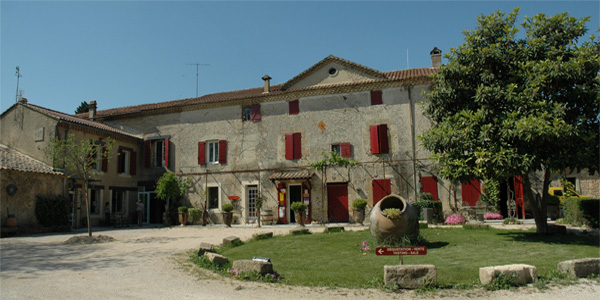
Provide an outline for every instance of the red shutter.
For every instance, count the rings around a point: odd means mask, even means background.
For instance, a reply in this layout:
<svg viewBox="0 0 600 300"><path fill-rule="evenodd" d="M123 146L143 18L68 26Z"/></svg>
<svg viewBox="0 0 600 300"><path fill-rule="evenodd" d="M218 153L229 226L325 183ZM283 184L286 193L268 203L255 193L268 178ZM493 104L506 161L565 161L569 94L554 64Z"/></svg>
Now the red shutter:
<svg viewBox="0 0 600 300"><path fill-rule="evenodd" d="M373 195L373 206L378 202L384 197L391 194L391 180L389 179L376 179L372 181Z"/></svg>
<svg viewBox="0 0 600 300"><path fill-rule="evenodd" d="M285 155L286 159L290 160L294 159L294 143L293 134L286 134L285 137Z"/></svg>
<svg viewBox="0 0 600 300"><path fill-rule="evenodd" d="M164 155L165 167L168 167L169 165L169 138L165 138L164 142L164 146L165 150L164 151Z"/></svg>
<svg viewBox="0 0 600 300"><path fill-rule="evenodd" d="M295 115L299 114L299 100L294 100L289 102L289 114L291 115Z"/></svg>
<svg viewBox="0 0 600 300"><path fill-rule="evenodd" d="M380 153L379 144L379 134L378 127L377 125L374 125L370 126L370 134L371 148L371 152L372 154L376 154Z"/></svg>
<svg viewBox="0 0 600 300"><path fill-rule="evenodd" d="M102 172L107 172L108 166L108 157L106 155L107 151L106 147L102 147L102 164L101 168Z"/></svg>
<svg viewBox="0 0 600 300"><path fill-rule="evenodd" d="M340 143L341 153L341 157L344 158L350 158L351 156L351 147L350 143Z"/></svg>
<svg viewBox="0 0 600 300"><path fill-rule="evenodd" d="M260 110L261 110L260 104L253 104L251 107L251 120L254 121L260 121L261 119L261 114Z"/></svg>
<svg viewBox="0 0 600 300"><path fill-rule="evenodd" d="M130 174L132 175L136 175L137 161L137 152L131 152L130 155Z"/></svg>
<svg viewBox="0 0 600 300"><path fill-rule="evenodd" d="M437 181L436 177L430 176L426 177L421 177L422 191L423 192L432 194L435 201L438 201L438 192Z"/></svg>
<svg viewBox="0 0 600 300"><path fill-rule="evenodd" d="M371 105L378 105L383 104L382 99L382 91L378 90L376 91L371 91Z"/></svg>
<svg viewBox="0 0 600 300"><path fill-rule="evenodd" d="M299 159L302 157L301 146L301 133L294 133L293 136L293 151L294 159Z"/></svg>
<svg viewBox="0 0 600 300"><path fill-rule="evenodd" d="M218 156L219 164L226 164L227 162L226 157L227 159L227 141L225 140L219 140L218 145L219 143L219 151Z"/></svg>
<svg viewBox="0 0 600 300"><path fill-rule="evenodd" d="M201 141L203 142L198 142L198 165L204 165L206 164L205 147L205 142Z"/></svg>
<svg viewBox="0 0 600 300"><path fill-rule="evenodd" d="M123 173L124 169L124 154L122 150L119 150L118 153L118 174Z"/></svg>
<svg viewBox="0 0 600 300"><path fill-rule="evenodd" d="M379 153L389 153L388 134L387 124L383 124L378 126L379 147Z"/></svg>
<svg viewBox="0 0 600 300"><path fill-rule="evenodd" d="M144 143L144 164L146 168L150 168L151 166L151 142L150 140L146 140Z"/></svg>
<svg viewBox="0 0 600 300"><path fill-rule="evenodd" d="M463 204L468 203L469 206L475 206L477 201L478 201L481 194L480 185L480 183L478 179L474 179L467 183L463 183L461 186L462 194L462 200Z"/></svg>

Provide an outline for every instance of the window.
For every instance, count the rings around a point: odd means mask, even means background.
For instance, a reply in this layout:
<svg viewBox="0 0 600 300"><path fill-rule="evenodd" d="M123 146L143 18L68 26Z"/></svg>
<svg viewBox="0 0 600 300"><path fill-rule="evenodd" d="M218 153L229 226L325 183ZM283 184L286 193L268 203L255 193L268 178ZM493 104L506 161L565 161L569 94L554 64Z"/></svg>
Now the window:
<svg viewBox="0 0 600 300"><path fill-rule="evenodd" d="M101 163L98 162L100 162L102 158L100 154L101 148L95 147L97 148L94 148L93 152L90 156L91 162L91 169L95 171L100 171L101 169Z"/></svg>
<svg viewBox="0 0 600 300"><path fill-rule="evenodd" d="M146 140L144 148L144 164L146 168L155 167L169 167L169 138L160 139L152 140Z"/></svg>
<svg viewBox="0 0 600 300"><path fill-rule="evenodd" d="M258 186L256 185L248 185L247 188L248 211L248 219L250 220L254 220L256 221L258 217L258 212L256 208L256 200L258 196Z"/></svg>
<svg viewBox="0 0 600 300"><path fill-rule="evenodd" d="M260 104L254 104L250 106L246 106L242 107L242 120L243 122L247 121L251 121L255 122L261 120L261 109Z"/></svg>
<svg viewBox="0 0 600 300"><path fill-rule="evenodd" d="M126 192L127 191L121 190L112 190L112 213L125 213Z"/></svg>
<svg viewBox="0 0 600 300"><path fill-rule="evenodd" d="M378 90L376 91L371 91L370 97L371 99L371 105L378 105L383 104L382 95L382 91Z"/></svg>
<svg viewBox="0 0 600 300"><path fill-rule="evenodd" d="M299 100L294 100L289 102L289 115L295 115L299 114Z"/></svg>
<svg viewBox="0 0 600 300"><path fill-rule="evenodd" d="M389 152L388 135L388 130L386 124L382 124L380 125L376 125L370 126L371 150L372 154L383 154Z"/></svg>
<svg viewBox="0 0 600 300"><path fill-rule="evenodd" d="M208 197L208 209L218 209L219 207L219 188L217 187L208 187L207 195Z"/></svg>
<svg viewBox="0 0 600 300"><path fill-rule="evenodd" d="M351 156L351 147L350 143L339 143L341 144L336 144L332 145L332 147L331 151L333 151L335 152L343 158L350 158Z"/></svg>
<svg viewBox="0 0 600 300"><path fill-rule="evenodd" d="M227 164L227 140L220 140L218 141L214 141L198 142L198 164L200 165L211 164Z"/></svg>
<svg viewBox="0 0 600 300"><path fill-rule="evenodd" d="M118 158L118 173L121 174L136 175L137 156L136 152L132 151L132 149L128 148L120 148Z"/></svg>
<svg viewBox="0 0 600 300"><path fill-rule="evenodd" d="M293 133L291 134L287 134L285 135L285 139L286 159L291 160L295 159L299 159L302 157L301 146L301 133Z"/></svg>
<svg viewBox="0 0 600 300"><path fill-rule="evenodd" d="M93 214L99 214L100 212L100 208L102 200L101 197L101 190L96 188L91 188L88 193L89 193L90 201L90 213Z"/></svg>

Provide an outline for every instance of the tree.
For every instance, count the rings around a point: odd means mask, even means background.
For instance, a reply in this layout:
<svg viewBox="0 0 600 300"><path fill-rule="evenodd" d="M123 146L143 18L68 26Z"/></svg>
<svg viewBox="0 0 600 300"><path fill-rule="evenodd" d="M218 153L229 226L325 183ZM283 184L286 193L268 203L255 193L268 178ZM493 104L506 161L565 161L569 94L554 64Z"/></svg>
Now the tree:
<svg viewBox="0 0 600 300"><path fill-rule="evenodd" d="M167 201L165 209L166 209L163 221L170 224L169 216L169 212L170 200L177 200L184 196L190 184L189 178L186 180L178 179L176 175L172 172L166 171L157 181L156 186L157 198L163 200Z"/></svg>
<svg viewBox="0 0 600 300"><path fill-rule="evenodd" d="M567 168L579 170L587 167L592 174L598 169L599 137L599 96L600 46L593 34L587 42L578 43L578 39L587 32L585 25L589 18L577 19L565 13L549 17L541 13L531 18L527 17L521 25L525 30L525 37L516 37L519 30L515 25L519 8L507 15L500 12L478 17L478 25L475 30L464 32L465 43L447 55L449 64L440 68L434 79L434 88L428 96L425 113L431 119L432 127L420 137L425 148L430 151L440 167L440 175L448 179L466 182L473 178L502 180L519 175L523 177L525 198L534 215L538 233L547 233L546 202L551 173ZM543 172L542 197L535 197L532 188L532 177L538 170Z"/></svg>
<svg viewBox="0 0 600 300"><path fill-rule="evenodd" d="M89 107L87 102L85 101L83 101L77 108L75 111L75 114L84 113L89 111Z"/></svg>
<svg viewBox="0 0 600 300"><path fill-rule="evenodd" d="M69 134L65 141L58 138L51 139L46 148L42 149L46 155L53 161L54 168L61 170L73 178L84 180L84 185L83 189L86 202L86 212L88 231L88 235L92 237L92 231L90 219L90 200L88 193L89 182L95 178L96 172L94 166L98 166L102 164L103 160L110 161L113 154L114 142L110 137L103 143L96 143L92 140L86 139L77 140L74 134Z"/></svg>

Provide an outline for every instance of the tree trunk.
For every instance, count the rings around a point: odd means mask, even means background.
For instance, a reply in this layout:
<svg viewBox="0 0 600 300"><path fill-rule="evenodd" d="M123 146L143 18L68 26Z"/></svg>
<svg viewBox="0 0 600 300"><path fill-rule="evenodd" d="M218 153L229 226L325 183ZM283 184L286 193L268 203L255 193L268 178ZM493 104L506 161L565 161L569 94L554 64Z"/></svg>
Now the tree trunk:
<svg viewBox="0 0 600 300"><path fill-rule="evenodd" d="M544 172L544 178L542 196L540 197L538 192L536 196L532 190L530 176L529 174L522 176L523 180L524 196L533 214L536 225L537 233L540 234L547 234L548 232L547 216L546 197L545 195L549 185L549 181L550 173L547 169Z"/></svg>
<svg viewBox="0 0 600 300"><path fill-rule="evenodd" d="M88 233L89 237L93 236L92 235L92 230L90 216L90 200L88 196L88 180L85 180L84 183L84 194L86 206L87 219Z"/></svg>

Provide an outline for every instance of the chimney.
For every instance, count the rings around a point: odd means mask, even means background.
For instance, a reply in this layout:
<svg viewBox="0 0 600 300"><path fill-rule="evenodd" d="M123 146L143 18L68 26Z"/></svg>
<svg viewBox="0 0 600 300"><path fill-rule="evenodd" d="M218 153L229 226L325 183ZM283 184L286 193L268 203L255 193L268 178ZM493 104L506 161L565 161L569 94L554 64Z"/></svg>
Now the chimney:
<svg viewBox="0 0 600 300"><path fill-rule="evenodd" d="M263 93L269 93L270 91L270 81L272 78L270 76L266 75L265 74L262 78L262 79L264 82L264 89Z"/></svg>
<svg viewBox="0 0 600 300"><path fill-rule="evenodd" d="M97 102L95 101L91 101L88 105L89 118L93 120L95 118L97 109Z"/></svg>
<svg viewBox="0 0 600 300"><path fill-rule="evenodd" d="M19 103L23 103L24 104L28 103L28 100L26 98L22 97L20 97Z"/></svg>
<svg viewBox="0 0 600 300"><path fill-rule="evenodd" d="M430 52L432 63L432 67L434 68L438 68L442 66L442 51L436 47L434 47L434 49Z"/></svg>

